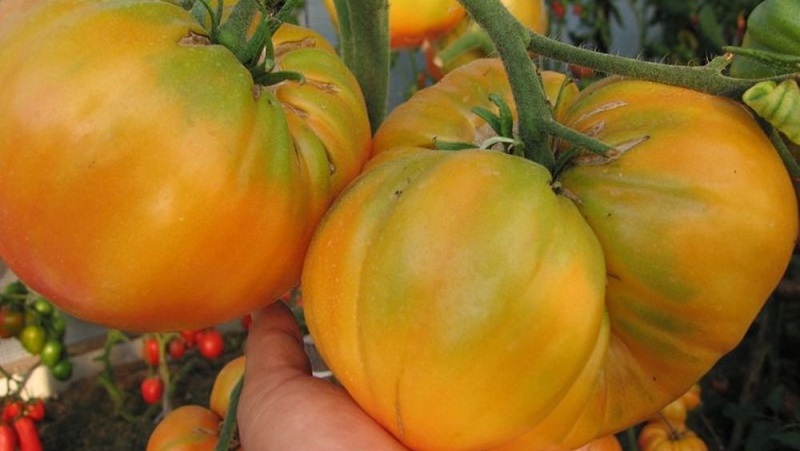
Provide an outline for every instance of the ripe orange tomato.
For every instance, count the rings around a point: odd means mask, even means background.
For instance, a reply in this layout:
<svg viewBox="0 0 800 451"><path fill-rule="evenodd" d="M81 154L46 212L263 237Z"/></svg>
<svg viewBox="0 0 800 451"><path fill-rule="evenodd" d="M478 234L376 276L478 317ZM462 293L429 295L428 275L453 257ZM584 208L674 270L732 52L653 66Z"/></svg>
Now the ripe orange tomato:
<svg viewBox="0 0 800 451"><path fill-rule="evenodd" d="M278 68L303 74L306 83L287 81L275 86L261 86L227 48L208 43L209 30L175 2L62 0L5 0L0 3L0 169L0 256L23 281L66 311L86 321L132 331L169 331L201 328L234 319L276 298L297 284L310 235L332 199L360 171L370 149L370 129L359 85L329 43L314 31L285 24L272 37ZM45 71L37 61L48 61Z"/></svg>
<svg viewBox="0 0 800 451"><path fill-rule="evenodd" d="M223 419L226 417L232 392L235 386L243 376L245 365L245 356L243 355L228 362L219 372L215 378L210 395L209 405L211 410Z"/></svg>
<svg viewBox="0 0 800 451"><path fill-rule="evenodd" d="M439 84L421 91L390 114L375 136L374 162L335 203L316 232L304 267L302 288L307 324L324 360L361 407L411 448L521 450L579 447L596 437L634 426L683 393L740 340L785 271L795 245L798 211L791 179L767 136L745 108L730 100L680 88L629 79L608 79L583 90L555 116L563 124L615 147L606 158L581 154L556 178L537 163L501 152L484 150L436 151L435 140L481 143L493 134L471 110L475 106L491 109L488 92L511 99L500 61L480 60L451 72Z"/></svg>
<svg viewBox="0 0 800 451"><path fill-rule="evenodd" d="M653 421L647 423L639 433L637 440L637 444L642 451L707 451L708 449L704 441L683 423L668 423L661 421Z"/></svg>
<svg viewBox="0 0 800 451"><path fill-rule="evenodd" d="M186 405L177 408L169 413L160 421L150 436L147 444L146 451L212 451L216 448L221 420L216 414L207 408L197 405Z"/></svg>

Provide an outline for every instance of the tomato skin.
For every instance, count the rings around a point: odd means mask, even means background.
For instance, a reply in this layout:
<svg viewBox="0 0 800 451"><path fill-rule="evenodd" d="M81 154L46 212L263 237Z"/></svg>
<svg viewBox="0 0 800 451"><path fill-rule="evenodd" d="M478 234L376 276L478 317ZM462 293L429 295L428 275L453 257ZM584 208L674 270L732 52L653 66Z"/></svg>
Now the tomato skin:
<svg viewBox="0 0 800 451"><path fill-rule="evenodd" d="M12 0L0 3L1 104L0 129L16 131L0 136L0 254L15 274L62 309L86 321L138 332L202 328L235 318L253 310L298 284L303 259L312 231L333 198L361 170L370 148L370 129L359 85L331 46L316 32L286 24L273 37L279 68L304 74L307 83L287 82L265 89L254 86L250 75L225 47L190 44L183 37L208 34L183 8L169 2L61 0L35 2ZM47 55L49 70L43 72L31 60ZM128 43L130 35L150 37Z"/></svg>
<svg viewBox="0 0 800 451"><path fill-rule="evenodd" d="M224 352L224 339L221 333L216 328L210 328L200 334L197 340L197 345L199 353L204 357L208 359L216 359Z"/></svg>
<svg viewBox="0 0 800 451"><path fill-rule="evenodd" d="M42 451L43 447L34 422L31 418L23 416L17 419L13 424L13 426L18 438L18 443L20 451Z"/></svg>
<svg viewBox="0 0 800 451"><path fill-rule="evenodd" d="M522 219L510 213L552 194L548 189L524 199L516 187L503 190L498 184L511 182L505 168L483 166L484 153L463 150L458 157L434 151L434 140L481 143L489 136L470 108L486 106L489 91L509 99L500 62L478 61L451 72L436 86L422 91L395 109L376 133L370 168L336 201L315 235L304 269L302 288L307 321L317 347L336 376L366 411L413 448L528 450L577 447L598 436L618 431L643 421L684 392L740 340L785 271L797 237L797 207L790 178L767 137L747 110L733 101L684 89L633 80L608 79L583 91L555 115L560 122L616 147L622 154L607 161L583 154L557 180L560 192L573 201L590 236L559 225L559 231L580 242L598 240L603 262L576 262L576 267L603 280L599 294L588 287L577 295L575 283L553 284L563 310L574 310L576 300L603 298L597 318L594 306L584 307L595 322L546 332L552 320L518 314L510 306L525 302L525 286L502 287L517 280L519 268L541 268L560 273L551 263L569 261L573 256L538 254L540 248L515 241L532 234L552 244L560 241L547 233L529 231L558 216L546 208L525 218L526 225L503 228ZM525 398L525 384L542 375L520 373L520 366L542 356L546 349L527 350L522 344L534 331L544 333L537 343L574 339L568 361L546 359L548 376L566 382L558 388L538 385L538 402L558 392L545 409L532 402L514 404ZM503 419L481 417L481 428L453 413L481 412L503 405ZM495 173L502 180L488 188L473 178ZM503 218L479 234L469 235L497 215ZM515 368L515 375L503 375L497 368ZM550 294L550 283L539 283L537 289ZM477 307L475 297L486 298L487 305ZM469 340L476 335L484 341L477 347ZM459 195L475 203L463 208ZM458 369L459 362L483 362ZM485 407L465 406L466 398ZM541 179L527 174L529 184ZM490 399L479 400L485 389ZM520 160L513 167L531 164Z"/></svg>
<svg viewBox="0 0 800 451"><path fill-rule="evenodd" d="M235 386L243 376L245 365L245 356L242 355L228 362L219 372L215 378L210 395L209 405L210 409L223 419L226 417L232 392Z"/></svg>
<svg viewBox="0 0 800 451"><path fill-rule="evenodd" d="M143 400L148 404L154 404L161 401L164 389L164 381L158 376L152 376L144 379L140 386L140 390Z"/></svg>
<svg viewBox="0 0 800 451"><path fill-rule="evenodd" d="M623 449L617 438L612 433L593 440L582 447L572 451L623 451Z"/></svg>
<svg viewBox="0 0 800 451"><path fill-rule="evenodd" d="M793 0L765 0L757 5L750 14L747 21L747 29L741 46L747 49L769 51L789 55L800 56L800 28L797 24L797 17L800 17L800 4ZM733 60L730 67L731 76L745 78L755 78L770 77L782 73L791 73L791 69L783 69L767 64L748 56L736 55Z"/></svg>
<svg viewBox="0 0 800 451"><path fill-rule="evenodd" d="M603 304L605 274L601 248L571 201L551 191L549 173L541 166L524 159L493 151L465 150L457 152L421 152L371 167L343 194L321 224L306 261L302 288L306 321L323 358L364 410L413 449L486 449L530 427L531 419L544 417L560 398L564 380L575 381L593 354L596 341L608 336ZM488 406L503 406L503 415L484 415ZM491 274L498 266L508 270L502 277ZM570 299L571 308L564 310L562 292ZM451 220L444 221L434 213L444 211ZM475 370L478 361L491 371ZM429 428L433 417L437 419L435 433ZM527 250L521 253L507 252L507 248ZM538 237L549 237L547 246Z"/></svg>
<svg viewBox="0 0 800 451"><path fill-rule="evenodd" d="M412 48L418 47L425 39L433 39L445 33L455 27L465 16L466 12L456 0L394 0L388 4L390 45L393 49ZM334 4L334 0L322 0L335 24L338 23Z"/></svg>
<svg viewBox="0 0 800 451"><path fill-rule="evenodd" d="M147 444L146 451L214 451L217 441L221 419L209 409L198 405L186 405L177 408L165 416L152 432Z"/></svg>

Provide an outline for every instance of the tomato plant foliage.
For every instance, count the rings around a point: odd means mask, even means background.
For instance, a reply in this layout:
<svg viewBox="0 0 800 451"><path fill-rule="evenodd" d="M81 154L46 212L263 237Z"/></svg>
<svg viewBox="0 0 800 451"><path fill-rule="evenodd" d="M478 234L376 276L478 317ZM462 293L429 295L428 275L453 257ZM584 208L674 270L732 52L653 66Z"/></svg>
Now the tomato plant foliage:
<svg viewBox="0 0 800 451"><path fill-rule="evenodd" d="M4 105L0 121L0 254L12 270L38 292L77 317L116 328L141 331L195 329L238 317L275 298L297 284L309 236L333 197L359 172L369 150L370 131L360 87L325 39L311 30L283 24L272 37L276 68L302 75L304 81L287 81L274 86L257 85L248 69L225 47L211 42L209 29L176 4L160 1L10 1L0 3L0 102ZM48 61L44 71L37 61Z"/></svg>

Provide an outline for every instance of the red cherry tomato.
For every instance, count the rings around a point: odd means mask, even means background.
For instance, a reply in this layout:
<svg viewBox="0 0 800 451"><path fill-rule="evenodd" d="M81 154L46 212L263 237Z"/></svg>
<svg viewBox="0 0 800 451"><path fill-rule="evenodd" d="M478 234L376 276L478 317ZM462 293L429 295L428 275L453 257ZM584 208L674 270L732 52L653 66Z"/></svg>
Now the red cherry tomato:
<svg viewBox="0 0 800 451"><path fill-rule="evenodd" d="M2 419L4 423L9 423L18 417L19 417L23 410L23 405L22 401L16 400L12 400L4 404L2 415Z"/></svg>
<svg viewBox="0 0 800 451"><path fill-rule="evenodd" d="M152 336L148 336L143 339L142 344L142 356L144 361L149 365L153 366L157 366L159 362L160 353L158 340Z"/></svg>
<svg viewBox="0 0 800 451"><path fill-rule="evenodd" d="M25 406L24 414L32 419L37 422L43 420L46 412L45 408L45 404L43 400L39 398L37 398L28 402Z"/></svg>
<svg viewBox="0 0 800 451"><path fill-rule="evenodd" d="M199 331L195 330L184 330L179 332L185 343L187 348L190 348L196 345L197 337Z"/></svg>
<svg viewBox="0 0 800 451"><path fill-rule="evenodd" d="M168 353L170 357L174 360L178 360L184 356L186 348L186 343L184 339L180 337L175 337L169 341L168 346Z"/></svg>
<svg viewBox="0 0 800 451"><path fill-rule="evenodd" d="M6 423L0 423L0 451L15 451L17 446L18 440L16 432L12 426Z"/></svg>
<svg viewBox="0 0 800 451"><path fill-rule="evenodd" d="M216 329L212 328L206 330L200 334L197 341L198 349L202 356L208 359L214 359L220 356L224 350L224 340L221 333Z"/></svg>
<svg viewBox="0 0 800 451"><path fill-rule="evenodd" d="M149 404L154 404L160 401L163 394L164 386L163 380L157 376L152 376L143 380L140 387L141 394L144 401Z"/></svg>
<svg viewBox="0 0 800 451"><path fill-rule="evenodd" d="M242 326L245 330L249 330L252 323L252 315L250 314L246 314L248 315L244 315L241 319L240 322Z"/></svg>
<svg viewBox="0 0 800 451"><path fill-rule="evenodd" d="M22 451L42 451L43 447L34 422L30 417L22 416L13 423L13 427L17 434L19 450Z"/></svg>

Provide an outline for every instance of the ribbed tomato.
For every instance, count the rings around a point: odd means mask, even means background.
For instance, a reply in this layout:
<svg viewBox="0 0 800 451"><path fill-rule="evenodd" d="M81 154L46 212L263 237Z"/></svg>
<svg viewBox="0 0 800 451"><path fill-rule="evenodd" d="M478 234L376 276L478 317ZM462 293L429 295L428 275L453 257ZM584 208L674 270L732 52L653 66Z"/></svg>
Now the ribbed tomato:
<svg viewBox="0 0 800 451"><path fill-rule="evenodd" d="M687 428L685 424L680 422L676 423L668 423L661 421L654 421L646 423L639 433L637 440L637 444L642 451L707 451L708 447L702 439L697 436L695 432Z"/></svg>
<svg viewBox="0 0 800 451"><path fill-rule="evenodd" d="M5 0L0 3L0 205L0 256L21 279L65 310L85 320L127 330L148 331L196 329L234 319L279 296L297 284L310 235L334 196L360 171L369 151L370 130L360 87L327 41L311 30L284 24L272 38L278 69L302 74L306 82L287 81L274 86L260 86L227 48L209 43L209 31L175 2L144 0Z"/></svg>
<svg viewBox="0 0 800 451"><path fill-rule="evenodd" d="M481 143L490 133L469 109L473 106L492 107L485 98L491 91L510 98L500 63L484 60L464 66L394 110L375 135L375 163L335 202L312 241L302 279L306 319L318 349L338 379L369 414L413 449L485 449L530 451L558 447L571 449L644 420L686 390L740 339L787 267L797 232L797 207L791 182L772 144L746 109L735 102L685 89L641 81L610 79L582 91L558 116L560 122L616 147L607 159L583 154L555 180L541 165L497 151L468 150L447 152L433 150L435 140Z"/></svg>
<svg viewBox="0 0 800 451"><path fill-rule="evenodd" d="M158 423L148 439L146 451L212 451L216 449L222 419L209 409L198 405L185 405L177 408L169 413Z"/></svg>

